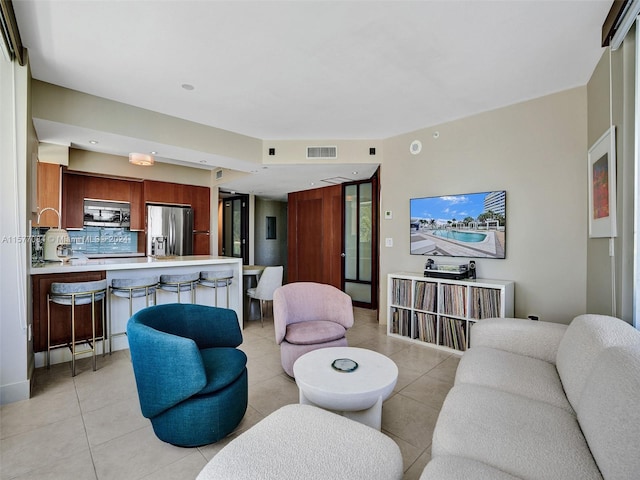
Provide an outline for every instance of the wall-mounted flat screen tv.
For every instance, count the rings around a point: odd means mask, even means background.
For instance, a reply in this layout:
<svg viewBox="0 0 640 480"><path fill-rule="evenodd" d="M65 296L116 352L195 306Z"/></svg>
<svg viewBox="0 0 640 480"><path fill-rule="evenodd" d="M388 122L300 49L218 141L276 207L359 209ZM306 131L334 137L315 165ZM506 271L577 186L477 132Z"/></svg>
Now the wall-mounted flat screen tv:
<svg viewBox="0 0 640 480"><path fill-rule="evenodd" d="M485 192L410 199L410 253L415 255L505 259L506 246L506 191Z"/></svg>

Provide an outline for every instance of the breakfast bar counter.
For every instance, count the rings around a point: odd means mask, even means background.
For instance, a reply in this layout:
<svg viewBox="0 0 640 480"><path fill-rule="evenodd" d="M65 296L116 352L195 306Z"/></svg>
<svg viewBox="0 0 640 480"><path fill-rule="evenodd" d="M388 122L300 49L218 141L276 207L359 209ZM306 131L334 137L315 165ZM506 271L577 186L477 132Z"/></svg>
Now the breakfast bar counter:
<svg viewBox="0 0 640 480"><path fill-rule="evenodd" d="M229 306L226 293L218 295L217 302L220 307L230 308L236 312L241 329L243 316L243 275L241 258L200 255L191 256L112 258L86 259L61 263L46 263L42 266L33 266L30 270L33 299L33 346L36 353L36 366L44 365L47 346L47 294L53 282L76 282L106 279L109 286L114 278L123 279L145 278L151 276L158 277L164 274L176 275L215 270L232 270L233 276L229 289ZM112 296L106 300L110 308L107 314L107 327L111 324L111 332L124 332L129 318L129 301L125 298ZM216 302L214 289L198 286L195 291L196 303L214 306ZM65 328L70 321L69 309L51 305L52 324L61 325ZM90 312L85 304L77 307L78 328L89 332L91 325ZM179 302L177 293L158 289L156 296L158 304ZM52 364L68 360L69 353L65 348L52 351ZM114 339L114 350L127 349L128 345L126 336L118 336ZM133 298L133 312L146 306L146 300L142 298ZM183 303L191 303L191 292L182 292L179 301ZM101 335L101 328L98 324L97 337ZM65 335L65 331L58 329L58 335ZM98 350L102 348L101 342L98 342Z"/></svg>

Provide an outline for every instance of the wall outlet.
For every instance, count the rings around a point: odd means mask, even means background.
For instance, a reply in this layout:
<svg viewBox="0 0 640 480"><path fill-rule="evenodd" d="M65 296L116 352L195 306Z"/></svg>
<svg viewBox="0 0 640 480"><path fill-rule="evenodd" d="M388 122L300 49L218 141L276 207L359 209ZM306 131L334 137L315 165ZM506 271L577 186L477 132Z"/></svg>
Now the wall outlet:
<svg viewBox="0 0 640 480"><path fill-rule="evenodd" d="M393 247L393 238L385 238L385 247Z"/></svg>

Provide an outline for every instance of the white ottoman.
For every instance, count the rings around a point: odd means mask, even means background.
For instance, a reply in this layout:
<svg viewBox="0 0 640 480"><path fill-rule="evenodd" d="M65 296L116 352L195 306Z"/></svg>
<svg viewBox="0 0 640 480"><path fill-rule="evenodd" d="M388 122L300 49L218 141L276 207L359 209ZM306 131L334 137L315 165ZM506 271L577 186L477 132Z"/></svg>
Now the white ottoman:
<svg viewBox="0 0 640 480"><path fill-rule="evenodd" d="M204 468L196 480L221 480L225 479L248 480L270 479L287 480L377 480L401 480L403 473L403 463L399 447L393 440L376 430L338 415L313 406L295 404L282 407L239 436L222 449Z"/></svg>

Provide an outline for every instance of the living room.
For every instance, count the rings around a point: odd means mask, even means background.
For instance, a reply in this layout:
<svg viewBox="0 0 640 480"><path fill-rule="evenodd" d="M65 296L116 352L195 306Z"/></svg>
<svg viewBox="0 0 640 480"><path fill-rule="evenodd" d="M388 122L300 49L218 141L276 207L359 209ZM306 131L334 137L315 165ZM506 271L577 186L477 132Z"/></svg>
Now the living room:
<svg viewBox="0 0 640 480"><path fill-rule="evenodd" d="M369 149L375 141L381 176L381 212L392 212L391 218L380 220L380 239L393 238L393 247L380 246L380 275L379 312L387 311L387 274L399 271L422 272L426 258L409 254L409 198L497 190L507 190L508 220L506 260L478 259L478 276L515 282L515 317L536 316L541 320L566 324L582 312L609 314L633 323L636 288L634 277L634 205L633 108L629 111L634 84L635 46L631 40L612 53L603 47L591 73L569 88L515 101L498 107L375 140L332 139L339 151L359 151L349 162L370 163ZM618 232L616 238L589 238L587 151L613 123L617 130L617 180ZM25 265L12 264L10 278L3 278L2 299L2 387L28 380L28 348L20 319L28 318ZM18 235L26 229L28 187L25 165L37 140L26 119L20 126L18 153L26 161L10 166L22 183L15 187L9 174L2 187L4 225L21 225L8 233ZM299 147L309 142L288 138L264 141L251 139L234 143L253 163L270 162L266 147L278 151L277 163L297 163ZM27 71L18 73L17 98L46 118L42 110L48 107L32 94L49 89L58 95L64 88L31 79ZM598 41L608 6L592 34ZM421 151L414 155L409 147L415 140L421 141ZM54 115L67 115L74 110L68 104ZM210 126L206 133L225 136L225 132ZM535 82L535 72L527 72L527 79ZM111 100L99 99L100 105L113 105ZM380 313L380 323L386 324L386 316ZM68 91L69 99L80 94ZM4 158L17 158L12 152Z"/></svg>

